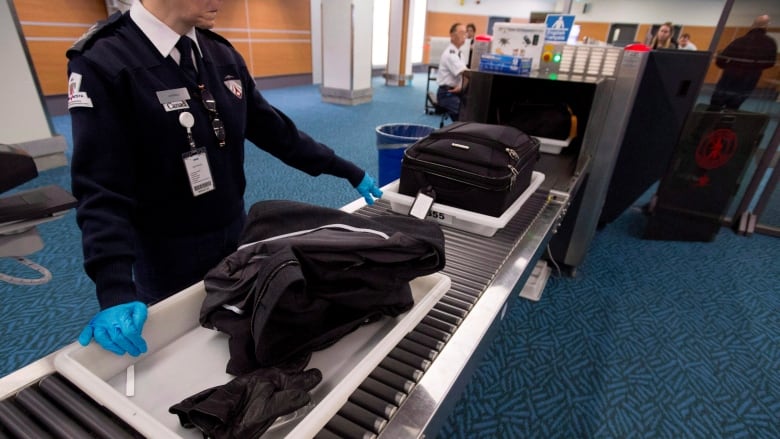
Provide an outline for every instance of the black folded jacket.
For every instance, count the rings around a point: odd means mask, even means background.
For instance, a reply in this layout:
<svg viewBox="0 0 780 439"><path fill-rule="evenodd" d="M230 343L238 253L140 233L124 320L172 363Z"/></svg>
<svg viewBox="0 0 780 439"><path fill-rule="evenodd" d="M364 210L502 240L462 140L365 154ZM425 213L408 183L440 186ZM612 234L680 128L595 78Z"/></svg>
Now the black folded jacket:
<svg viewBox="0 0 780 439"><path fill-rule="evenodd" d="M323 379L319 369L311 369L304 371L285 371L274 368L257 370L235 378L226 384L207 389L185 399L169 408L169 412L178 416L181 425L186 428L197 428L206 437L217 439L244 438L256 438L263 434L279 416L291 414L307 405L311 400L309 392Z"/></svg>
<svg viewBox="0 0 780 439"><path fill-rule="evenodd" d="M274 366L326 347L367 321L372 321L384 315L397 316L413 307L413 300L408 282L416 277L440 271L445 263L443 234L437 223L396 215L367 218L328 208L290 201L263 201L252 206L242 238L243 245L204 277L207 296L201 309L200 324L230 334L230 358L226 372L237 375L262 367Z"/></svg>

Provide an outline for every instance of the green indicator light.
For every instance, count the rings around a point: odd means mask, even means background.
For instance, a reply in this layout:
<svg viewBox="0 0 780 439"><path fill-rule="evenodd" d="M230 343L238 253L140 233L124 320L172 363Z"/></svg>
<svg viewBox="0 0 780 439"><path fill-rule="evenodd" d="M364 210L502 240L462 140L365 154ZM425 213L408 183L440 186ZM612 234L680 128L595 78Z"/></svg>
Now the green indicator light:
<svg viewBox="0 0 780 439"><path fill-rule="evenodd" d="M556 54L553 55L553 62L557 63L560 62L561 58L561 54L556 53Z"/></svg>

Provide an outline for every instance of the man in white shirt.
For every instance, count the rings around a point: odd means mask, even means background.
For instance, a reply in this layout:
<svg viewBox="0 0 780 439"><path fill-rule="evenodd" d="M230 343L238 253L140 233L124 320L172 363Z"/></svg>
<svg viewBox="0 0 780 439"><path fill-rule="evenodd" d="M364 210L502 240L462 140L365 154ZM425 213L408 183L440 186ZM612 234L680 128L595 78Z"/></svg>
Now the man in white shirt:
<svg viewBox="0 0 780 439"><path fill-rule="evenodd" d="M460 49L465 44L467 33L466 26L460 23L454 23L450 29L450 34L451 42L441 55L437 75L437 82L438 86L437 97L437 101L438 105L444 108L449 115L453 122L459 119L460 95L463 85L463 72L467 70L466 62Z"/></svg>
<svg viewBox="0 0 780 439"><path fill-rule="evenodd" d="M680 35L678 43L678 49L683 50L689 50L694 51L698 50L695 44L690 41L690 36L687 32Z"/></svg>

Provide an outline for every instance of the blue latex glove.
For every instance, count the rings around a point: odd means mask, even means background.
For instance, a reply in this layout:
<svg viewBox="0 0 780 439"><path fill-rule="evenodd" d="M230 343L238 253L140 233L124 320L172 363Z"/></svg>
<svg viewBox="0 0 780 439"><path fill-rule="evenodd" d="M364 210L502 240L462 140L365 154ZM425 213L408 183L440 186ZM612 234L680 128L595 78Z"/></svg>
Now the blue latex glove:
<svg viewBox="0 0 780 439"><path fill-rule="evenodd" d="M78 340L81 345L87 346L92 338L105 349L119 355L128 353L132 356L137 356L147 351L147 345L141 335L143 326L147 317L147 306L138 300L130 303L117 305L98 312L90 321L81 333Z"/></svg>
<svg viewBox="0 0 780 439"><path fill-rule="evenodd" d="M372 205L375 198L379 198L382 196L382 192L376 184L373 178L366 173L365 173L363 178L359 184L356 188L359 193L363 196L365 200L368 205Z"/></svg>

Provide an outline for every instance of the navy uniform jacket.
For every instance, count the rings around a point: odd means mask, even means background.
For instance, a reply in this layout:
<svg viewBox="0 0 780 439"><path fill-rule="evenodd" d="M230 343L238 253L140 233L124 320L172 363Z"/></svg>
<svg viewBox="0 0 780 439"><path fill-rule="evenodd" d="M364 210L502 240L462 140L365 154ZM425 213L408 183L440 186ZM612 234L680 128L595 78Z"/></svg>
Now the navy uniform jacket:
<svg viewBox="0 0 780 439"><path fill-rule="evenodd" d="M77 221L82 231L86 273L95 281L101 308L136 300L132 275L135 236L193 236L225 227L244 214L243 196L246 182L243 170L245 138L286 163L312 175L326 173L348 179L354 187L359 184L365 172L353 164L335 155L334 151L298 130L290 119L272 106L260 95L242 57L227 41L213 32L198 30L198 42L202 52L200 80L214 96L226 131L226 146L220 148L205 108L198 96L196 84L189 83L173 58L163 58L127 13L113 15L107 22L81 39L68 52L68 73L81 75L77 89L69 91L69 105L73 126L74 152L72 163L72 191L78 199ZM192 130L197 146L206 148L215 190L196 197L192 193L182 157L190 148L185 129L179 122L180 110L166 112L156 92L189 87L188 110L196 118ZM71 105L73 91L80 106Z"/></svg>

